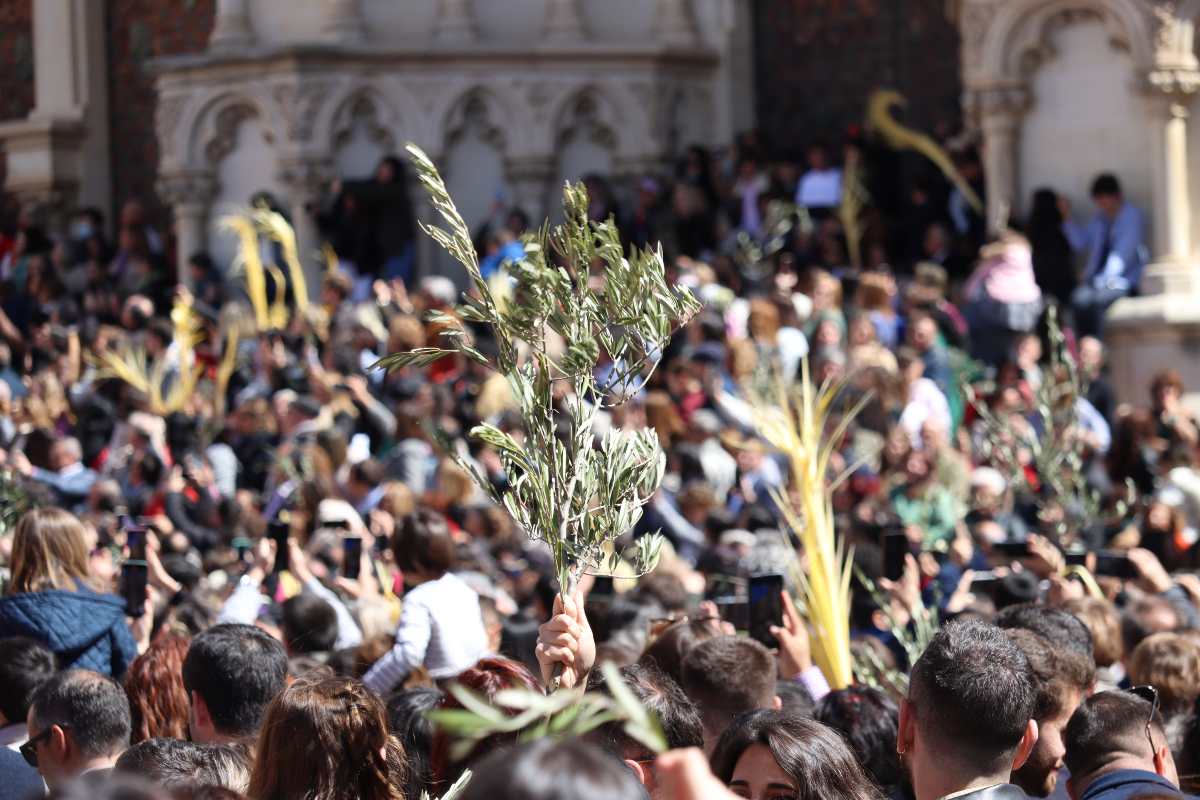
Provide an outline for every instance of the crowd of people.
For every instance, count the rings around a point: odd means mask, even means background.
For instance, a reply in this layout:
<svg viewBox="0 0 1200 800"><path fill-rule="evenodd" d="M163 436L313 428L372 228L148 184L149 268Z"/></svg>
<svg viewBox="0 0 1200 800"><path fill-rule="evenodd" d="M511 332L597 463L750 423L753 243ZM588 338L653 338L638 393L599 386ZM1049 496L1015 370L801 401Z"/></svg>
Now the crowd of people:
<svg viewBox="0 0 1200 800"><path fill-rule="evenodd" d="M519 438L517 405L505 378L458 354L388 372L370 369L382 355L437 345L443 324L426 313L453 314L459 294L448 277L421 273L402 164L389 158L371 181L339 183L315 216L338 258L309 310L276 327L256 328L236 279L201 252L178 279L167 270L173 244L137 202L123 207L113 249L98 211L82 210L60 239L22 219L0 245L0 638L0 798L205 798L267 800L415 800L440 796L470 769L464 798L841 800L1061 797L1083 800L1180 797L1200 770L1200 431L1177 373L1162 371L1143 403L1119 404L1105 371L1104 309L1136 289L1145 260L1142 216L1107 173L1093 181L1094 216L1085 224L1049 189L1033 196L1029 216L993 231L961 190L938 175L902 166L869 141L850 136L839 154L815 144L803 164L776 159L749 133L722 157L691 147L672 175L647 176L623 191L600 175L586 177L592 219L615 218L629 246L663 243L670 278L694 292L704 307L660 355L654 374L599 421L600 429L653 428L667 456L666 478L623 543L658 530L668 541L652 573L586 577L564 597L545 546L530 540L446 452L450 447L497 489L507 486L502 457L467 431L484 420ZM850 617L857 682L837 688L814 662L808 624L789 598L803 556L776 503L790 488L787 459L760 437L750 399L764 368L796 382L806 359L814 381L846 381L834 417L863 404L835 445L833 515L854 562ZM609 662L660 725L670 751L658 755L614 720L573 739L489 735L464 753L428 712L464 708L453 683L492 701L504 689L613 691L598 667ZM500 208L477 232L477 250L488 278L519 257L531 223L518 208ZM777 573L787 580L770 646L744 633L749 579ZM850 240L841 196L864 173L870 202ZM979 156L959 149L954 160L965 183L983 193ZM142 353L143 386L103 365ZM181 342L179 306L199 320L197 342ZM477 352L495 352L486 332L469 325ZM131 574L145 577L144 603L128 591ZM297 287L272 284L276 299L291 300ZM169 389L202 365L186 393Z"/></svg>

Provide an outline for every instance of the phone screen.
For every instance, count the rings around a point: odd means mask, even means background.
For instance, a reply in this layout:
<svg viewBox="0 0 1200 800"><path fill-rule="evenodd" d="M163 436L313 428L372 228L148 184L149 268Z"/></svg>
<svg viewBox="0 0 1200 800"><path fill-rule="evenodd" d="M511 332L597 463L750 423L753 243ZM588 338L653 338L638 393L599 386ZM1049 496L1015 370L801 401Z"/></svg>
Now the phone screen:
<svg viewBox="0 0 1200 800"><path fill-rule="evenodd" d="M146 559L146 529L141 526L128 526L126 529L126 542L129 553L129 560L144 562Z"/></svg>
<svg viewBox="0 0 1200 800"><path fill-rule="evenodd" d="M362 539L358 537L345 537L343 541L343 554L342 573L347 579L354 580L358 578L360 574L362 547Z"/></svg>
<svg viewBox="0 0 1200 800"><path fill-rule="evenodd" d="M1139 577L1139 573L1136 567L1124 552L1117 551L1102 551L1097 553L1096 560L1095 574L1102 576L1115 577L1123 579L1134 579Z"/></svg>
<svg viewBox="0 0 1200 800"><path fill-rule="evenodd" d="M1022 540L1020 541L1014 541L1000 542L992 545L992 550L1007 557L1018 558L1030 555L1029 547L1027 541Z"/></svg>
<svg viewBox="0 0 1200 800"><path fill-rule="evenodd" d="M899 580L903 575L905 567L905 559L909 552L909 543L906 533L897 531L884 534L883 539L884 571L884 577L892 581Z"/></svg>
<svg viewBox="0 0 1200 800"><path fill-rule="evenodd" d="M778 647L778 642L770 630L772 626L781 627L783 622L782 592L784 588L784 580L782 575L765 575L750 577L748 591L749 621L749 631L752 638L769 647Z"/></svg>
<svg viewBox="0 0 1200 800"><path fill-rule="evenodd" d="M278 573L286 571L290 568L288 541L290 530L290 523L284 520L275 520L268 525L268 535L276 543L276 552L273 572Z"/></svg>

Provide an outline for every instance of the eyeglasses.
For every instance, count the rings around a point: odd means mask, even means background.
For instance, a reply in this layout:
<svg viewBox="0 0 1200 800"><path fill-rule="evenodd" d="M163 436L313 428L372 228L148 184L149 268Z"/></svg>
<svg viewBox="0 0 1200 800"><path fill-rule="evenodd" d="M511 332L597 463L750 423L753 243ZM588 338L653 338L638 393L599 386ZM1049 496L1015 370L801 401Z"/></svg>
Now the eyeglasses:
<svg viewBox="0 0 1200 800"><path fill-rule="evenodd" d="M1151 750L1152 757L1157 752L1152 735L1151 726L1158 713L1159 707L1159 694L1156 688L1151 685L1142 685L1129 688L1126 691L1151 703L1151 711L1145 725L1145 731Z"/></svg>
<svg viewBox="0 0 1200 800"><path fill-rule="evenodd" d="M19 747L19 752L27 763L34 768L38 768L37 746L43 741L47 740L50 736L55 726L51 725L40 733L28 740ZM62 730L66 730L70 727L66 725L57 725Z"/></svg>

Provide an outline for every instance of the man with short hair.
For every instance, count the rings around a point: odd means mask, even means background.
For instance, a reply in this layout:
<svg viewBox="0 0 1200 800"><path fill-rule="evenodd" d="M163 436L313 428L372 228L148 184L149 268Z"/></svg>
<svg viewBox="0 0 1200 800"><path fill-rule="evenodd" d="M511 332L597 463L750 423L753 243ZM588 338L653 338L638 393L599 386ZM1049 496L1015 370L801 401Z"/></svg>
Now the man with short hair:
<svg viewBox="0 0 1200 800"><path fill-rule="evenodd" d="M1095 673L1094 663L1069 645L1063 646L1060 639L1052 640L1024 628L1011 628L1006 634L1023 652L1030 663L1036 694L1034 718L1038 726L1038 740L1025 764L1013 772L1012 781L1033 797L1048 797L1053 793L1058 782L1065 751L1063 731L1081 700L1092 687Z"/></svg>
<svg viewBox="0 0 1200 800"><path fill-rule="evenodd" d="M82 450L79 440L72 437L66 437L55 441L50 450L49 458L52 469L48 470L33 466L20 449L11 452L14 468L24 476L47 486L54 492L59 504L67 509L76 509L85 505L92 485L97 480L97 473L82 463Z"/></svg>
<svg viewBox="0 0 1200 800"><path fill-rule="evenodd" d="M192 740L203 743L232 743L253 736L257 731L268 704L284 688L288 666L287 656L282 644L258 628L250 625L221 624L204 631L192 640L182 668L183 681L191 702L189 725Z"/></svg>
<svg viewBox="0 0 1200 800"><path fill-rule="evenodd" d="M777 709L781 707L780 698L776 695L777 663L769 650L757 641L743 636L724 635L712 638L699 644L688 653L681 666L682 685L686 693L700 711L704 732L704 749L710 755L719 738L735 717L745 712L760 709Z"/></svg>
<svg viewBox="0 0 1200 800"><path fill-rule="evenodd" d="M57 667L55 656L44 644L31 638L14 636L0 639L0 746L6 746L15 751L27 740L27 716L34 693L47 680L55 674Z"/></svg>
<svg viewBox="0 0 1200 800"><path fill-rule="evenodd" d="M704 732L698 709L674 680L651 664L639 664L623 668L620 672L623 681L645 708L659 720L668 748L672 750L691 747L703 747ZM628 735L621 723L611 722L596 730L589 738L603 749L620 759L634 772L652 800L662 798L654 768L655 755L642 744ZM596 671L589 676L588 690L608 692L602 671Z"/></svg>
<svg viewBox="0 0 1200 800"><path fill-rule="evenodd" d="M916 800L937 800L952 795L958 800L1018 800L1026 795L1009 782L1012 771L1024 765L1037 740L1038 730L1034 717L1036 696L1029 661L1019 647L998 627L975 621L949 622L939 630L911 671L908 696L901 704L897 749L909 767Z"/></svg>
<svg viewBox="0 0 1200 800"><path fill-rule="evenodd" d="M1075 312L1077 333L1083 336L1099 336L1102 332L1104 314L1113 303L1137 289L1147 259L1144 216L1140 210L1125 200L1120 184L1114 175L1107 173L1098 176L1092 184L1091 195L1098 212L1084 229L1071 218L1069 207L1061 200L1064 221L1063 231L1074 251L1087 253L1081 285L1072 292L1071 303Z"/></svg>
<svg viewBox="0 0 1200 800"><path fill-rule="evenodd" d="M248 790L250 767L247 752L241 748L229 745L204 744L168 738L152 738L138 743L126 750L115 762L115 772L128 775L136 775L160 787L173 792L188 786L220 786L242 794Z"/></svg>
<svg viewBox="0 0 1200 800"><path fill-rule="evenodd" d="M1067 785L1071 800L1125 800L1138 797L1192 797L1179 793L1177 769L1159 716L1155 711L1152 700L1132 691L1110 691L1094 695L1081 703L1067 725L1065 762L1071 773Z"/></svg>
<svg viewBox="0 0 1200 800"><path fill-rule="evenodd" d="M103 778L110 772L118 756L128 747L131 733L131 711L123 688L109 677L87 670L75 669L59 673L42 684L34 695L28 715L29 740L21 747L21 753L32 766L36 767L51 789L83 775L89 780Z"/></svg>

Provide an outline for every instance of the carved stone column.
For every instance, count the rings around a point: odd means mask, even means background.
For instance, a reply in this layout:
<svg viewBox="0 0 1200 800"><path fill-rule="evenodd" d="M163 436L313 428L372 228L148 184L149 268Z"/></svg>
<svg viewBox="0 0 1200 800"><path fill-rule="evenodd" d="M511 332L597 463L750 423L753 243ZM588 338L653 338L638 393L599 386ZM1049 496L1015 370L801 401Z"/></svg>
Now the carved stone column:
<svg viewBox="0 0 1200 800"><path fill-rule="evenodd" d="M587 32L578 0L547 0L544 25L544 38L551 41L572 41L587 38Z"/></svg>
<svg viewBox="0 0 1200 800"><path fill-rule="evenodd" d="M999 87L977 92L972 102L978 109L983 140L983 152L987 198L987 214L989 229L994 230L1006 222L1016 204L1019 190L1017 183L1019 135L1020 119L1028 107L1028 92L1022 87Z"/></svg>
<svg viewBox="0 0 1200 800"><path fill-rule="evenodd" d="M282 162L279 173L279 180L287 188L288 204L292 225L296 235L298 255L302 265L310 298L314 299L319 296L322 269L319 254L321 241L314 214L324 190L332 178L334 169L328 159L302 158Z"/></svg>
<svg viewBox="0 0 1200 800"><path fill-rule="evenodd" d="M175 224L177 281L191 288L190 275L187 264L192 255L208 249L207 232L208 213L216 193L216 183L214 177L207 173L180 173L161 177L158 183L158 193L172 208Z"/></svg>
<svg viewBox="0 0 1200 800"><path fill-rule="evenodd" d="M209 41L209 48L215 50L239 50L253 45L255 40L248 12L248 0L217 0L213 27Z"/></svg>
<svg viewBox="0 0 1200 800"><path fill-rule="evenodd" d="M690 0L657 0L655 8L656 13L654 29L656 39L660 43L678 47L687 47L695 45L698 38L691 7Z"/></svg>
<svg viewBox="0 0 1200 800"><path fill-rule="evenodd" d="M1148 80L1149 125L1152 137L1151 153L1154 185L1153 212L1154 246L1154 263L1147 269L1141 288L1145 294L1170 293L1190 293L1200 288L1190 262L1192 253L1190 237L1191 215L1188 185L1187 121L1188 109L1192 96L1200 86L1200 71L1162 70L1150 73Z"/></svg>
<svg viewBox="0 0 1200 800"><path fill-rule="evenodd" d="M359 42L365 39L365 29L359 0L323 0L324 17L323 22L323 31L328 39L343 43L352 43Z"/></svg>
<svg viewBox="0 0 1200 800"><path fill-rule="evenodd" d="M551 183L554 179L555 163L552 156L509 157L505 162L506 179L512 189L517 206L526 213L531 225L537 227L546 216L546 205Z"/></svg>
<svg viewBox="0 0 1200 800"><path fill-rule="evenodd" d="M442 42L460 43L474 41L477 37L474 15L469 0L440 0L438 6L438 14L434 34L436 40Z"/></svg>

